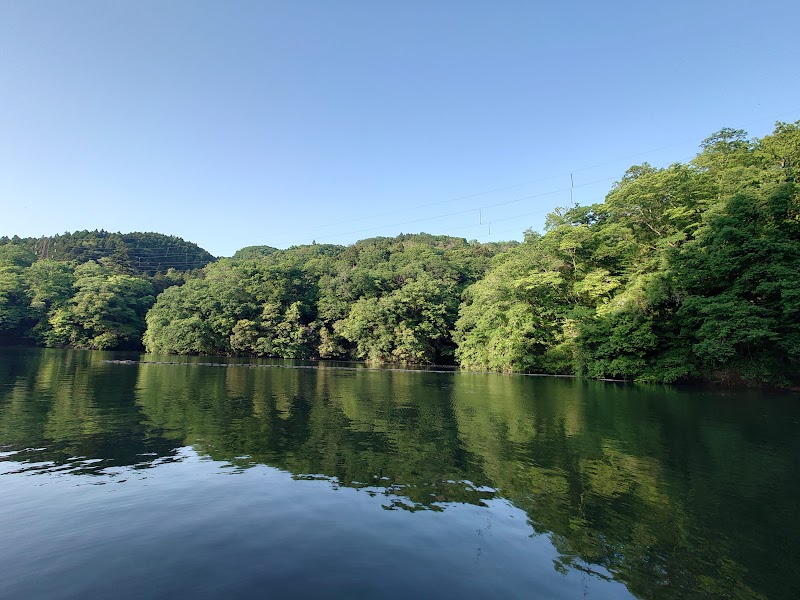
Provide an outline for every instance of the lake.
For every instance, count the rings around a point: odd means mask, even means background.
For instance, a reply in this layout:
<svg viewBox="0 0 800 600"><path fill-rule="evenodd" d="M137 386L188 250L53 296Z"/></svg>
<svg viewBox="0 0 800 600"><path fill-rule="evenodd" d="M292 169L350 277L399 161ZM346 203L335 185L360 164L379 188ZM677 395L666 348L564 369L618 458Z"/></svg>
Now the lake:
<svg viewBox="0 0 800 600"><path fill-rule="evenodd" d="M94 352L7 348L0 351L0 598L554 598L793 598L800 587L800 518L800 395L637 385L552 377L374 369L342 365L248 359L213 359L252 366L207 366L208 359ZM177 361L182 364L119 364L106 361L117 359Z"/></svg>

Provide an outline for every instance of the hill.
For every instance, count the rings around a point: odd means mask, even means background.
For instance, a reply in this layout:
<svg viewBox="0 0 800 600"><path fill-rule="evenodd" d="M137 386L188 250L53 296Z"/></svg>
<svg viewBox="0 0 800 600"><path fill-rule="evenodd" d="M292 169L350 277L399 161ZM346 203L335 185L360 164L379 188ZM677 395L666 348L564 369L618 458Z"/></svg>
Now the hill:
<svg viewBox="0 0 800 600"><path fill-rule="evenodd" d="M83 231L36 238L0 237L0 245L10 244L22 247L29 251L35 260L45 259L78 264L95 261L133 273L152 277L159 273L164 273L171 269L182 272L201 268L215 260L214 256L196 244L179 237L150 232L112 233L101 230Z"/></svg>

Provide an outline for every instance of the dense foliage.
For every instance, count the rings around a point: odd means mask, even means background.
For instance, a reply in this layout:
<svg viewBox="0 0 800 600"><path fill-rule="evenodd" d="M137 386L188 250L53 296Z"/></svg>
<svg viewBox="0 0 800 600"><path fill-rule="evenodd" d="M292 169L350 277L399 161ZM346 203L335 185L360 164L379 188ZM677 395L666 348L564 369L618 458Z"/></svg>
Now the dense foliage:
<svg viewBox="0 0 800 600"><path fill-rule="evenodd" d="M144 316L155 300L157 293L173 285L181 284L193 276L193 265L201 267L214 259L208 252L180 238L153 233L127 233L84 232L39 238L0 238L0 343L31 343L54 347L65 346L96 349L139 348L145 328ZM173 259L171 253L182 253L181 258Z"/></svg>
<svg viewBox="0 0 800 600"><path fill-rule="evenodd" d="M177 271L187 271L201 268L215 259L212 255L195 244L178 237L149 232L115 233L100 231L81 231L37 238L0 237L0 246L8 244L29 250L37 260L50 260L80 264L90 261L103 261L106 265L126 273L154 277L171 269Z"/></svg>
<svg viewBox="0 0 800 600"><path fill-rule="evenodd" d="M800 163L800 123L778 125L773 135L760 140L748 140L742 131L724 129L704 142L702 152L690 163L655 169L646 164L630 168L601 204L560 210L549 216L545 235L530 234L524 244L497 258L485 278L468 289L455 332L458 359L463 366L501 370L557 372L667 382L701 378L720 381L781 384L796 383L800 374L800 189L796 180Z"/></svg>
<svg viewBox="0 0 800 600"><path fill-rule="evenodd" d="M281 250L268 246L251 246L217 262L194 244L156 234L116 234L81 232L37 240L5 239L0 248L0 335L16 340L24 335L40 344L103 348L135 346L141 338L143 312L157 299L146 317L145 349L162 353L234 354L289 358L345 358L408 363L456 362L465 367L503 371L544 372L655 381L707 380L795 385L800 374L800 122L778 124L772 136L749 140L743 131L724 129L707 139L693 162L656 169L647 164L631 167L600 204L559 209L548 216L545 234L528 231L524 243L482 244L452 237L423 234L363 240L351 246L313 244ZM204 265L196 276L186 276L178 269Z"/></svg>
<svg viewBox="0 0 800 600"><path fill-rule="evenodd" d="M464 288L480 279L492 256L509 245L469 243L459 238L423 234L363 240L349 247L315 244L282 250L262 246L243 249L233 259L223 259L205 268L202 277L163 293L147 316L148 329L144 341L148 351L166 353L239 354L288 358L356 358L387 362L427 363L452 360L455 347L450 333L456 322L460 295Z"/></svg>

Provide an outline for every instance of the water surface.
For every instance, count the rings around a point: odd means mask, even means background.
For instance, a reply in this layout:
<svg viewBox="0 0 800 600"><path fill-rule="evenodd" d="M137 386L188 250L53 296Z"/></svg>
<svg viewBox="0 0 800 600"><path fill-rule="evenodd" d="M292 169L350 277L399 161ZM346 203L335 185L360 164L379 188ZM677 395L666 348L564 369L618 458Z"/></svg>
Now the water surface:
<svg viewBox="0 0 800 600"><path fill-rule="evenodd" d="M463 598L792 598L800 583L795 567L800 548L796 500L800 493L800 399L797 395L634 386L561 378L334 368L298 369L299 363L250 360L261 367L196 365L209 359L176 359L184 365L114 364L107 359L141 357L94 352L0 349L0 598L113 598L416 597Z"/></svg>

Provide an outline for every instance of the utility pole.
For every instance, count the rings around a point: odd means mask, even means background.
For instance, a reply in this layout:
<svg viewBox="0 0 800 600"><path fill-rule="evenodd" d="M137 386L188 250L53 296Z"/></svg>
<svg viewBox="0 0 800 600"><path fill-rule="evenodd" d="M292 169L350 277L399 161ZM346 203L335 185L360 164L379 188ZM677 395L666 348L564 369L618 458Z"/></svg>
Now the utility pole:
<svg viewBox="0 0 800 600"><path fill-rule="evenodd" d="M573 175L574 174L570 173L570 201L571 207L573 204L573 192L574 184Z"/></svg>

